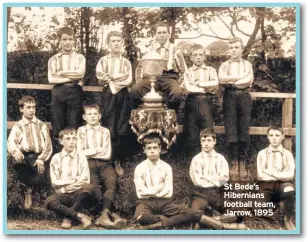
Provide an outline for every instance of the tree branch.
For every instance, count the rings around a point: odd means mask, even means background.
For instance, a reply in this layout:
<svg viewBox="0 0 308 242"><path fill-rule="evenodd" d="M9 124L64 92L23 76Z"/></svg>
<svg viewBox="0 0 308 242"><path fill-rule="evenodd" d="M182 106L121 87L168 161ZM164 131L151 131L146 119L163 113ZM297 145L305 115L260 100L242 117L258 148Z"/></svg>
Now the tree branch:
<svg viewBox="0 0 308 242"><path fill-rule="evenodd" d="M223 19L218 15L215 16L218 17L223 24L227 27L232 35L233 36L235 36L232 28L232 23L230 28Z"/></svg>

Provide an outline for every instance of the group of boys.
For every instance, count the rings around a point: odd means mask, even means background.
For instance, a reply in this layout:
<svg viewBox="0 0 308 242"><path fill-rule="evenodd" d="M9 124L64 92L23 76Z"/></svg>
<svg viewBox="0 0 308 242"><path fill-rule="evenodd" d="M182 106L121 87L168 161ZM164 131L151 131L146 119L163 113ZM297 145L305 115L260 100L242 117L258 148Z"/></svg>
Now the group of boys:
<svg viewBox="0 0 308 242"><path fill-rule="evenodd" d="M222 216L209 216L202 213L210 207L222 213L223 209L219 201L219 190L229 179L229 165L224 157L215 151L216 136L213 130L213 98L220 83L224 88L223 105L226 135L230 148L231 170L237 170L237 164L243 166L246 159L249 139L248 130L250 122L251 98L248 89L253 81L253 71L250 63L242 59L243 43L241 39L235 37L229 41L230 59L220 66L218 76L215 69L205 65L205 48L200 45L192 45L190 58L193 63L193 67L187 68L182 53L169 40L169 27L163 23L159 23L155 26L157 43L150 47L168 61L163 74L154 85L167 94L169 107L177 110L183 95L187 95L185 106L185 127L188 137L189 152L193 155L189 173L194 186L191 209L172 203L173 185L172 170L170 166L160 159L160 138L148 136L144 140L144 151L148 158L135 168L134 179L138 199L135 214L135 222L138 229L154 229L186 222L195 223L194 228L198 228L199 224L215 229L248 229L239 219ZM126 220L110 214L117 181L117 175L123 172L118 161L123 153L121 151L128 127L129 109L129 94L127 88L132 82L132 68L130 62L121 55L123 41L120 33L116 31L110 32L107 37L110 53L99 60L96 69L98 83L103 87L100 105L84 105L82 115L82 81L85 71L85 57L73 51L74 33L72 29L65 27L59 30L59 40L61 52L50 58L48 65L48 80L54 86L52 90L52 121L54 140L58 140L64 148L52 157L50 164L50 178L56 193L45 200L46 207L63 215L62 228L70 228L73 220L81 221L83 228L88 228L92 223L90 217L80 212L81 208L86 208L91 196L101 207L101 214L94 223L109 228L121 228L126 225ZM42 184L41 180L45 170L45 166L52 153L52 144L47 126L35 117L35 101L32 97L26 96L19 100L19 106L23 117L13 127L8 140L8 150L19 178L25 186L25 207L30 208L32 204L32 187ZM259 152L257 160L258 177L261 189L267 199L279 199L284 202L285 212L284 225L286 229L295 229L291 217L294 206L294 187L293 183L295 166L292 154L281 146L284 137L283 130L277 127L270 127L268 131L269 147ZM132 86L132 96L139 100L150 88L150 83L144 80ZM79 127L81 116L87 125ZM115 167L111 158L117 162Z"/></svg>

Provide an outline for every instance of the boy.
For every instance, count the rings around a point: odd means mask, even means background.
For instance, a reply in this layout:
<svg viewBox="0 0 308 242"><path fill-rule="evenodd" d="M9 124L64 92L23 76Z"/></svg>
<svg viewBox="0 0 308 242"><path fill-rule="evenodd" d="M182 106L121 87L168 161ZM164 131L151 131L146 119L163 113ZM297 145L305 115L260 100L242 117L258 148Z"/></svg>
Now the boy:
<svg viewBox="0 0 308 242"><path fill-rule="evenodd" d="M251 115L252 100L248 89L252 84L254 79L252 66L249 61L242 59L242 55L244 47L241 38L234 37L228 41L230 55L230 59L222 64L219 69L219 81L224 87L223 104L223 108L225 123L225 128L226 138L229 145L231 165L231 174L236 176L237 170L240 170L242 174L237 174L241 177L244 178L248 176L246 169L247 155L249 140L249 130Z"/></svg>
<svg viewBox="0 0 308 242"><path fill-rule="evenodd" d="M184 205L178 205L172 202L173 185L172 169L170 165L160 159L161 146L161 142L160 138L153 135L150 135L144 138L144 149L147 159L139 164L135 169L134 176L134 181L138 198L135 213L136 222L140 223L141 226L137 227L137 229L155 229L167 226L172 226L181 223L193 221L199 218L199 214L189 209ZM162 215L152 214L155 212L159 213ZM169 217L167 219L162 216L161 215Z"/></svg>
<svg viewBox="0 0 308 242"><path fill-rule="evenodd" d="M100 59L96 67L96 74L99 84L103 86L102 99L101 97L102 113L102 125L110 130L112 142L113 151L112 155L116 165L116 170L119 176L123 174L123 170L120 165L120 161L123 161L126 154L128 152L126 142L126 137L128 130L130 112L129 107L129 94L127 88L132 83L132 70L131 63L121 55L121 48L123 44L123 40L120 32L116 31L111 31L107 37L107 42L111 53Z"/></svg>
<svg viewBox="0 0 308 242"><path fill-rule="evenodd" d="M185 122L188 144L189 153L193 156L200 152L199 134L202 129L207 128L213 128L213 99L215 94L218 89L218 79L216 71L214 68L205 65L205 50L203 46L198 44L196 44L191 47L191 53L190 58L193 62L193 66L187 69L184 74L184 79L183 86L188 94L185 104Z"/></svg>
<svg viewBox="0 0 308 242"><path fill-rule="evenodd" d="M177 111L179 107L181 101L183 90L180 85L183 81L183 76L184 72L187 68L182 52L173 44L169 42L170 35L169 30L169 25L163 22L159 22L154 25L155 35L155 40L157 41L148 47L148 52L155 51L164 59L168 59L167 65L164 69L163 75L157 79L155 83L155 87L165 93L166 91L168 98L168 107ZM133 97L137 100L141 100L144 95L150 91L151 86L149 80L144 79L137 83L132 86L132 93Z"/></svg>
<svg viewBox="0 0 308 242"><path fill-rule="evenodd" d="M79 128L77 132L77 149L83 151L87 158L90 171L90 178L91 184L95 186L95 192L98 196L98 200L103 202L103 209L100 217L96 220L96 224L106 227L117 227L118 224L125 221L115 220L116 224L110 220L110 210L114 197L117 181L117 176L110 159L111 157L111 148L110 131L100 125L101 114L100 113L100 107L97 105L84 105L83 109L84 111L83 118L86 122L86 125ZM103 185L106 189L102 195L101 187Z"/></svg>
<svg viewBox="0 0 308 242"><path fill-rule="evenodd" d="M223 208L221 204L220 198L223 192L220 188L229 181L229 169L228 164L224 156L216 152L214 149L216 142L216 133L211 129L205 129L200 132L200 140L202 151L193 158L190 167L189 174L190 172L190 177L194 185L191 208L202 213L206 210L211 210L210 207L221 212ZM246 230L245 224L229 223L219 223L223 221L227 222L236 220L236 217L223 216L212 217L216 223L212 223L212 227L217 228L232 229Z"/></svg>
<svg viewBox="0 0 308 242"><path fill-rule="evenodd" d="M59 131L66 127L71 127L77 129L79 126L81 119L81 106L83 93L81 85L82 85L82 79L85 73L85 59L83 55L76 53L73 49L75 42L75 35L74 30L68 27L59 28L58 36L60 47L60 53L57 54L51 57L48 62L48 80L50 84L54 84L52 91L52 117L53 137L58 138Z"/></svg>
<svg viewBox="0 0 308 242"><path fill-rule="evenodd" d="M90 177L87 159L83 153L76 150L76 130L71 128L66 128L59 132L59 141L63 148L61 152L54 155L50 163L50 174L52 185L55 190L55 194L47 198L45 205L48 209L56 212L64 216L64 218L61 227L67 229L72 228L72 219L76 220L82 223L83 229L87 229L91 224L91 218L84 214L78 212L87 201L93 195L93 186L89 184L90 182Z"/></svg>
<svg viewBox="0 0 308 242"><path fill-rule="evenodd" d="M295 202L295 194L293 181L295 173L295 164L293 156L291 152L283 148L282 143L284 137L284 133L281 127L275 126L270 126L267 132L267 137L269 141L269 146L258 153L257 160L257 173L260 186L260 192L265 195L264 202L277 201L277 202L282 201L284 205L284 227L288 230L294 230L295 226L291 219L293 213Z"/></svg>
<svg viewBox="0 0 308 242"><path fill-rule="evenodd" d="M8 138L8 152L14 165L15 170L17 174L17 178L25 185L25 208L28 209L32 207L32 187L38 187L44 184L43 179L44 179L45 165L52 153L52 146L49 131L47 125L35 117L36 109L36 103L34 98L30 96L24 96L18 101L19 109L22 115L22 119L15 123Z"/></svg>

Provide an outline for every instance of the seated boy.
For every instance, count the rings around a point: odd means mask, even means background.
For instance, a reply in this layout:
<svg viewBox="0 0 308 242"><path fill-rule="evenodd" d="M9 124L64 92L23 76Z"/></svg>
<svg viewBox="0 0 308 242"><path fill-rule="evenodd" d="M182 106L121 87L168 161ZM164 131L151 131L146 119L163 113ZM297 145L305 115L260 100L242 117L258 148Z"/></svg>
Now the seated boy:
<svg viewBox="0 0 308 242"><path fill-rule="evenodd" d="M155 83L155 89L157 89L167 95L168 108L173 109L177 112L179 108L182 97L183 90L180 85L183 81L183 76L184 72L187 68L183 55L180 49L175 45L169 41L170 37L170 27L167 23L161 22L157 22L154 27L155 35L155 42L147 47L147 53L154 51L158 53L162 58L168 60L164 68L162 76L157 77L157 81ZM132 95L134 98L136 103L140 103L140 101L144 95L150 91L151 87L149 79L144 78L132 86ZM138 65L136 69L136 73L142 73L141 69L141 65Z"/></svg>
<svg viewBox="0 0 308 242"><path fill-rule="evenodd" d="M82 213L78 212L81 208L87 204L87 200L94 194L93 187L90 183L90 177L87 159L85 155L81 152L76 150L76 143L77 139L76 134L76 129L68 128L59 132L59 141L63 148L61 152L54 155L50 164L50 173L52 185L55 190L55 194L47 198L45 205L48 209L56 212L64 216L64 219L61 225L62 228L69 229L72 225L71 223L72 219L76 220L82 223L83 230L87 228L91 225L91 218Z"/></svg>
<svg viewBox="0 0 308 242"><path fill-rule="evenodd" d="M136 229L157 229L163 227L176 225L181 223L199 220L199 213L195 212L183 205L174 204L172 199L173 189L173 184L172 169L170 165L160 159L161 146L161 142L160 138L154 135L150 135L144 138L144 149L147 159L142 162L135 168L134 177L134 181L138 198L135 213L136 222L140 223L140 226ZM163 215L169 218L163 218Z"/></svg>
<svg viewBox="0 0 308 242"><path fill-rule="evenodd" d="M110 210L114 197L117 181L117 176L111 160L110 161L112 148L111 149L110 131L106 128L101 126L100 123L101 115L99 106L94 104L95 105L84 105L83 110L84 110L83 119L86 121L86 125L79 128L77 132L77 149L83 151L87 158L90 171L90 181L93 186L95 186L95 193L99 201L103 203L103 209L100 217L94 222L98 225L110 228L120 226L120 222L124 222L124 220L117 220L113 223L110 219ZM105 186L105 192L102 194L101 188Z"/></svg>
<svg viewBox="0 0 308 242"><path fill-rule="evenodd" d="M293 156L290 151L283 148L282 143L284 137L284 133L281 127L275 126L270 126L267 132L267 137L269 141L269 146L258 153L257 162L257 173L260 186L260 192L264 194L265 197L263 202L282 201L284 205L284 227L288 230L294 230L295 226L291 219L295 204L295 194L293 181L295 173L295 164Z"/></svg>
<svg viewBox="0 0 308 242"><path fill-rule="evenodd" d="M132 79L132 69L130 61L123 57L121 52L123 43L123 39L121 33L117 31L110 31L107 37L107 42L109 47L110 53L99 60L96 67L96 74L99 84L104 87L101 98L102 116L102 125L110 130L112 146L112 157L115 162L116 167L116 171L119 176L123 175L124 171L119 164L124 161L126 156L129 152L127 141L127 136L129 125L128 121L130 116L129 102L129 95L127 87L131 85Z"/></svg>
<svg viewBox="0 0 308 242"><path fill-rule="evenodd" d="M229 169L228 164L224 156L216 152L214 149L216 142L216 133L211 129L203 129L200 134L200 140L202 151L193 158L190 167L189 174L190 172L190 177L194 185L191 208L197 211L201 211L202 213L210 208L223 212L223 207L220 200L223 191L220 189L229 179ZM246 226L244 224L230 223L222 223L223 221L227 222L236 220L236 217L220 216L216 217L213 217L211 223L205 225L216 229L245 230Z"/></svg>
<svg viewBox="0 0 308 242"><path fill-rule="evenodd" d="M199 134L202 129L207 128L213 128L213 99L215 94L218 89L218 79L216 70L212 67L206 66L204 62L206 57L205 54L205 49L202 45L196 44L192 46L190 58L193 62L193 66L187 69L184 74L184 79L183 86L186 90L188 94L185 104L185 130L187 134L188 148L190 155L195 155L200 152Z"/></svg>
<svg viewBox="0 0 308 242"><path fill-rule="evenodd" d="M15 123L8 138L8 154L10 155L19 181L25 185L25 208L28 209L32 206L32 187L38 187L45 183L43 182L45 170L45 165L52 153L52 146L49 131L47 125L35 117L36 109L36 103L34 98L30 96L23 96L18 102L19 108L22 115L22 119Z"/></svg>

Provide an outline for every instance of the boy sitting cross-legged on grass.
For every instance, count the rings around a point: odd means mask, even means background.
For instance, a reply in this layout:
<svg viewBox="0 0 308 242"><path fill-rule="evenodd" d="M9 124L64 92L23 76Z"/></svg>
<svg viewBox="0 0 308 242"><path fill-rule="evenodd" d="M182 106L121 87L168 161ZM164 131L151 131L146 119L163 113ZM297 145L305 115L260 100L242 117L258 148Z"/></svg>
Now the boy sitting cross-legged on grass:
<svg viewBox="0 0 308 242"><path fill-rule="evenodd" d="M47 198L45 205L48 209L56 212L64 216L64 219L61 225L62 228L68 229L72 226L71 222L73 219L82 223L83 230L87 228L91 225L91 218L84 214L79 212L81 208L86 206L88 200L93 194L93 187L90 183L90 175L86 156L81 152L76 150L76 143L77 139L76 134L76 130L71 128L60 130L59 137L60 143L63 147L62 151L54 155L50 164L50 173L52 185L55 190L55 194Z"/></svg>

